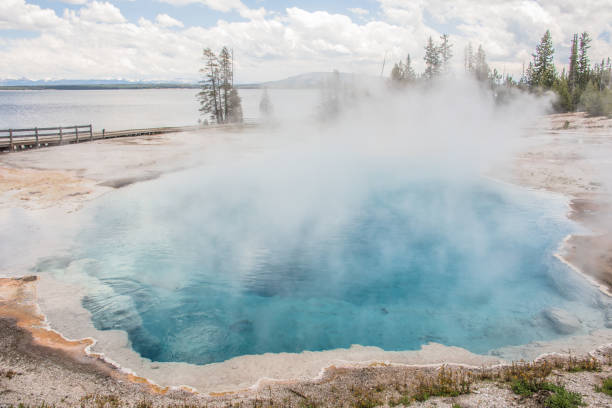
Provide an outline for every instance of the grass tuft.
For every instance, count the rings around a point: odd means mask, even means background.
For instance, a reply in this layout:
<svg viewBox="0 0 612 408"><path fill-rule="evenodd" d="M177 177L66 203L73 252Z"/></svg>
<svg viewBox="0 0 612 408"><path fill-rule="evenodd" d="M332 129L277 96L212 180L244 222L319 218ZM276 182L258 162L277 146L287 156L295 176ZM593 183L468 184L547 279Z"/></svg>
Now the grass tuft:
<svg viewBox="0 0 612 408"><path fill-rule="evenodd" d="M601 363L596 359L592 357L578 358L572 357L570 356L564 369L569 372L581 372L583 371L598 372L602 370Z"/></svg>
<svg viewBox="0 0 612 408"><path fill-rule="evenodd" d="M418 401L425 401L431 397L435 397L439 396L446 397L455 397L464 394L470 393L470 387L474 380L472 372L461 370L452 370L443 365L439 370L438 375L432 378L418 377L414 399Z"/></svg>
<svg viewBox="0 0 612 408"><path fill-rule="evenodd" d="M579 393L573 392L566 390L564 386L548 384L547 390L552 392L551 396L547 398L544 404L546 408L575 408L588 405L583 402L582 397Z"/></svg>
<svg viewBox="0 0 612 408"><path fill-rule="evenodd" d="M609 396L612 396L612 377L607 377L609 378L604 379L602 385L603 386L597 386L595 387L595 391L603 393Z"/></svg>
<svg viewBox="0 0 612 408"><path fill-rule="evenodd" d="M540 390L541 384L537 384L530 382L525 381L527 380L521 379L516 379L511 382L511 389L515 394L526 397L529 397Z"/></svg>
<svg viewBox="0 0 612 408"><path fill-rule="evenodd" d="M0 376L5 377L10 380L11 379L15 376L19 374L15 371L11 369L5 370L0 369Z"/></svg>
<svg viewBox="0 0 612 408"><path fill-rule="evenodd" d="M403 395L398 399L389 401L389 405L392 407L399 406L399 405L404 406L408 406L412 403L412 399L409 395L405 394L407 395Z"/></svg>
<svg viewBox="0 0 612 408"><path fill-rule="evenodd" d="M379 406L384 404L379 400L368 397L364 397L357 400L353 405L354 408L373 408Z"/></svg>

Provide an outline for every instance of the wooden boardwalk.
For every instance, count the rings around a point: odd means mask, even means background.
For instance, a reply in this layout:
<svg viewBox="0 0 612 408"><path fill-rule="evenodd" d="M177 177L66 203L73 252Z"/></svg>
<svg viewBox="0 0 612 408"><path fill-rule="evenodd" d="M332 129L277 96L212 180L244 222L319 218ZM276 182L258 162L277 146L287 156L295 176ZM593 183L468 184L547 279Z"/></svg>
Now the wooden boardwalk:
<svg viewBox="0 0 612 408"><path fill-rule="evenodd" d="M42 128L16 129L8 129L0 130L0 152L11 152L22 150L66 144L86 142L95 140L124 137L161 134L195 130L199 128L198 126L168 127L111 131L93 132L92 124L64 127Z"/></svg>

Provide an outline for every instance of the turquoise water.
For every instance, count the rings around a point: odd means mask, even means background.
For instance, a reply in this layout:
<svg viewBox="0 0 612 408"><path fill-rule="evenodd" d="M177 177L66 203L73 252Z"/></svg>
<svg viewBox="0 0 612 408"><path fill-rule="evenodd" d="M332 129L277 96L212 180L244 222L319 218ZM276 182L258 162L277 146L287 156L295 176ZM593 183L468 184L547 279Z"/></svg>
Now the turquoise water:
<svg viewBox="0 0 612 408"><path fill-rule="evenodd" d="M125 329L136 352L155 361L180 361L201 364L223 361L239 355L345 348L353 344L377 346L387 350L410 350L432 341L485 353L495 348L559 337L541 317L543 310L551 306L568 308L588 319L601 313L596 307L597 292L553 257L554 250L573 227L564 217L566 209L563 202L477 177L452 178L407 165L399 160L355 160L345 167L332 158L325 162L283 167L270 166L265 160L241 165L197 168L124 188L99 200L89 211L95 221L81 232L74 257L89 260L83 272L98 280L83 301L98 329Z"/></svg>

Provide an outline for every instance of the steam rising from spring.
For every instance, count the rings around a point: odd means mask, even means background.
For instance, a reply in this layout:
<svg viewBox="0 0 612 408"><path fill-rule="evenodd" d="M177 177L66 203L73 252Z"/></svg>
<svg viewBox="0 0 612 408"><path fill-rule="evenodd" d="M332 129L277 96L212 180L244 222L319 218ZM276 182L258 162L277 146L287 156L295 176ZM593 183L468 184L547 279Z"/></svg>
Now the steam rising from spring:
<svg viewBox="0 0 612 408"><path fill-rule="evenodd" d="M516 94L503 105L494 103L494 96L474 82L460 80L398 91L374 84L366 87L338 82L322 92L318 104L275 100L275 92L270 92L276 118L266 126L227 136L231 143L211 148L204 154L202 166L132 186L102 200L92 211L97 224L84 232L74 253L85 261L81 269L96 282L84 302L98 327L127 330L135 349L152 360L209 363L240 355L338 348L358 344L379 346L388 350L413 349L431 340L483 352L506 345L553 338L559 334L540 316L548 307L571 307L585 322L584 330L604 324L596 291L580 281L551 255L571 227L564 219L565 203L495 184L482 176L511 156L527 126L544 110L547 102ZM579 302L568 297L569 288L584 294Z"/></svg>

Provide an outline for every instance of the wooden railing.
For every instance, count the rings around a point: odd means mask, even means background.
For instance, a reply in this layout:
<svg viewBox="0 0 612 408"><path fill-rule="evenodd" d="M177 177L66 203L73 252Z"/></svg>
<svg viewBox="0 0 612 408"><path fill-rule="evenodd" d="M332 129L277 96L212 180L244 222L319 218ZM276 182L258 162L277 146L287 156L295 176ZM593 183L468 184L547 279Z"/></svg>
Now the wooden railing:
<svg viewBox="0 0 612 408"><path fill-rule="evenodd" d="M107 131L103 128L101 132L94 133L91 124L78 126L19 129L8 129L0 130L0 152L6 152L73 143L78 143L102 139L161 134L188 131L193 131L199 129L222 127L227 125L210 125L202 127L198 126L168 127L123 130L117 131ZM256 121L248 120L241 124L248 127L256 125Z"/></svg>
<svg viewBox="0 0 612 408"><path fill-rule="evenodd" d="M150 135L177 132L198 129L194 126L188 127L172 127L141 129L135 129L116 131L107 131L104 129L100 132L94 133L91 124L78 126L46 128L14 129L6 129L0 130L0 152L10 152L35 148L74 143L78 143L102 139L122 137Z"/></svg>
<svg viewBox="0 0 612 408"><path fill-rule="evenodd" d="M35 148L52 144L77 143L84 139L93 140L93 134L92 125L78 125L67 127L58 127L19 129L8 129L0 130L0 149L4 149L8 147L9 151L27 148Z"/></svg>

